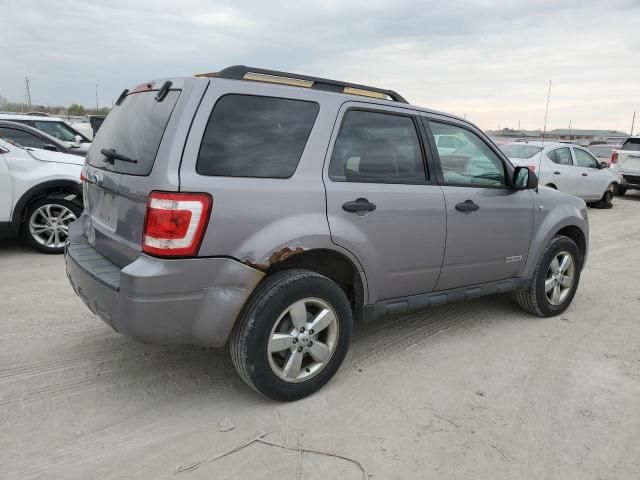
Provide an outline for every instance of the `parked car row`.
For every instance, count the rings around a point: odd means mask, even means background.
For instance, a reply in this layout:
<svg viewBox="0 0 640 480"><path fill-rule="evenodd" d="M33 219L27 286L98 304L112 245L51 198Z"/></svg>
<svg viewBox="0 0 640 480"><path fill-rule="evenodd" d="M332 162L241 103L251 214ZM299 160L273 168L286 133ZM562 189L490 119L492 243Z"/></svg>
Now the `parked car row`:
<svg viewBox="0 0 640 480"><path fill-rule="evenodd" d="M317 391L336 373L348 350L353 319L366 320L511 290L523 310L541 317L560 314L572 303L588 253L589 229L585 202L610 209L614 192L630 188L638 156L635 138L622 146L612 168L579 145L533 142L495 146L481 130L463 118L409 105L394 91L305 76L237 66L198 78L175 78L146 83L122 93L83 160L80 149L85 145L54 117L0 120L0 226L8 233L21 234L30 245L50 254L65 251L67 275L76 292L93 312L118 332L146 343L229 346L232 362L245 383L263 395L279 400L296 400Z"/></svg>

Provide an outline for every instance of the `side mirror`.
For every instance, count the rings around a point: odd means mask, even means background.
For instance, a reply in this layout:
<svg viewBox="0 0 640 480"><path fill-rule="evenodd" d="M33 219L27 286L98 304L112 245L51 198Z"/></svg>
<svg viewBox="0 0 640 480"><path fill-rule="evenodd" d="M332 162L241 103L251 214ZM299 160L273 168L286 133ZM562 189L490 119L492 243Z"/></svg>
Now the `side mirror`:
<svg viewBox="0 0 640 480"><path fill-rule="evenodd" d="M76 135L75 138L75 144L79 145L81 144L83 139L82 138L80 135Z"/></svg>
<svg viewBox="0 0 640 480"><path fill-rule="evenodd" d="M608 166L607 162L600 162L599 167L600 169L604 169L608 168Z"/></svg>
<svg viewBox="0 0 640 480"><path fill-rule="evenodd" d="M57 147L55 145L49 144L43 144L42 147L42 149L50 151L57 151Z"/></svg>
<svg viewBox="0 0 640 480"><path fill-rule="evenodd" d="M538 179L536 175L529 167L523 166L516 166L514 172L513 179L512 183L515 189L521 190L528 189L533 189L537 188L538 184Z"/></svg>

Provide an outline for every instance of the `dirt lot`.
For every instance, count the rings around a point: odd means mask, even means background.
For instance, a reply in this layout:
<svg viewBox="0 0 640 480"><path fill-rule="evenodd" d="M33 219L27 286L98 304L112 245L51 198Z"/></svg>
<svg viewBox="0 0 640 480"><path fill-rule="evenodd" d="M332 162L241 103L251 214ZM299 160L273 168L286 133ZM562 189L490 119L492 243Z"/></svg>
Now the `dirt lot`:
<svg viewBox="0 0 640 480"><path fill-rule="evenodd" d="M159 347L136 344L118 335L91 314L72 291L65 276L63 258L36 254L14 241L0 243L0 477L10 479L143 479L364 478L356 464L333 457L291 451L256 443L191 472L174 474L177 467L210 458L263 432L272 432L264 438L282 444L334 452L361 462L375 479L640 479L640 194L629 194L608 211L590 209L592 251L573 305L560 317L539 320L522 313L506 295L437 308L408 318L357 326L350 354L336 377L318 394L293 404L279 404L261 398L242 383L222 351L183 347Z"/></svg>

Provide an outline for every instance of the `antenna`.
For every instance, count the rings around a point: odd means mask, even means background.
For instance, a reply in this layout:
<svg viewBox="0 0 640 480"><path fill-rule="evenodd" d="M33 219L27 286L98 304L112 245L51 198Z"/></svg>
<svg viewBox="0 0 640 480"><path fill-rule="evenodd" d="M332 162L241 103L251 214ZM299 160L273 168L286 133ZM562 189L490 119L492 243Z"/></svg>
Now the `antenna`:
<svg viewBox="0 0 640 480"><path fill-rule="evenodd" d="M636 113L634 110L633 114L631 128L630 135L633 136L634 126Z"/></svg>
<svg viewBox="0 0 640 480"><path fill-rule="evenodd" d="M551 87L552 82L550 79L549 83L547 99L544 124L542 138L542 142L539 160L538 171L538 175L540 174L544 144L546 132L548 113L550 97Z"/></svg>

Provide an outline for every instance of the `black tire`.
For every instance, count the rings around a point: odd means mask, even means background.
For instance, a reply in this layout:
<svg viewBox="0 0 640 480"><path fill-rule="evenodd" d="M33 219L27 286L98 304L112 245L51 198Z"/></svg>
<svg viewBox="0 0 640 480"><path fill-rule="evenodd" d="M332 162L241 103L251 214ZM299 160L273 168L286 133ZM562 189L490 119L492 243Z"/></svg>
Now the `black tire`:
<svg viewBox="0 0 640 480"><path fill-rule="evenodd" d="M619 185L616 185L615 192L614 192L616 196L624 196L627 192L627 188L623 187Z"/></svg>
<svg viewBox="0 0 640 480"><path fill-rule="evenodd" d="M611 184L605 191L601 200L592 204L593 208L605 209L609 209L613 207L613 199L615 187L615 184Z"/></svg>
<svg viewBox="0 0 640 480"><path fill-rule="evenodd" d="M67 236L64 230L68 228L68 224L78 218L82 212L83 208L78 204L62 199L48 197L44 197L34 201L28 206L24 221L21 226L21 236L29 246L44 253L51 254L61 254L64 250L64 242ZM51 212L55 215L59 213L63 213L65 208L73 214L73 218L67 218L58 225L58 237L61 244L51 246L44 244L38 240L39 235L35 235L30 227L30 223L35 214L40 208L51 206ZM44 217L36 215L35 220L39 222L44 221ZM43 235L47 235L46 231ZM55 225L52 226L55 230Z"/></svg>
<svg viewBox="0 0 640 480"><path fill-rule="evenodd" d="M230 338L229 347L232 361L241 378L252 388L266 397L280 401L291 401L303 398L317 391L332 378L342 363L349 347L352 328L352 311L344 291L333 281L317 273L305 270L287 270L272 274L261 282L251 296L237 320ZM268 343L277 321L291 305L301 300L310 298L319 299L329 305L335 314L338 333L333 352L322 368L310 378L293 383L281 379L272 368L268 351ZM291 355L292 350L286 355Z"/></svg>
<svg viewBox="0 0 640 480"><path fill-rule="evenodd" d="M547 317L558 315L565 311L572 301L579 284L582 265L582 258L579 249L573 240L566 236L556 235L551 240L544 251L537 265L529 288L516 292L516 299L523 310L536 316ZM552 304L547 297L545 289L545 283L548 279L548 275L552 260L563 252L570 253L575 266L573 283L568 294L559 305Z"/></svg>

